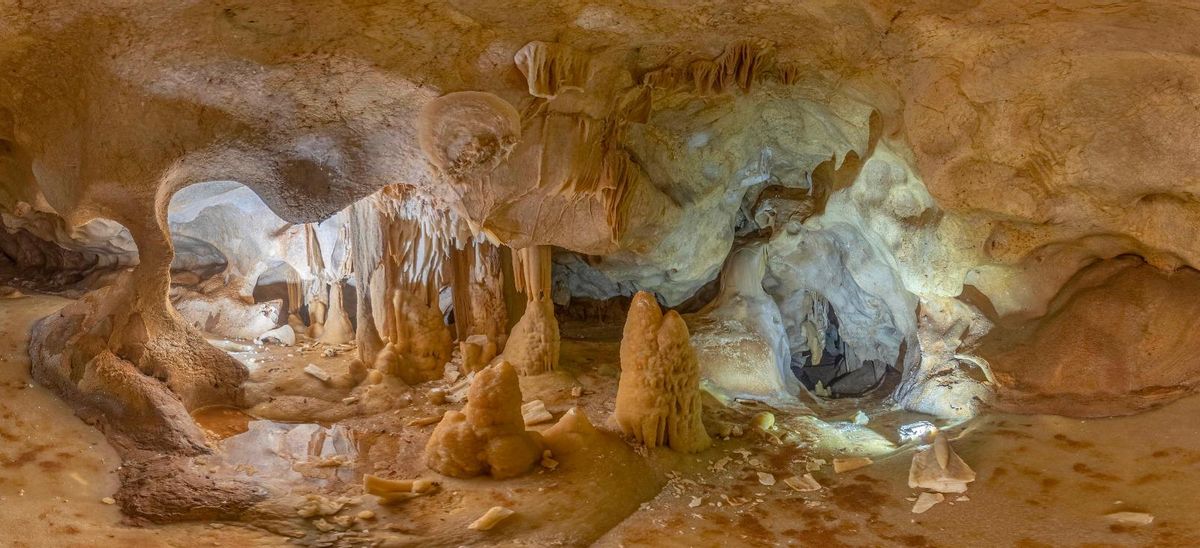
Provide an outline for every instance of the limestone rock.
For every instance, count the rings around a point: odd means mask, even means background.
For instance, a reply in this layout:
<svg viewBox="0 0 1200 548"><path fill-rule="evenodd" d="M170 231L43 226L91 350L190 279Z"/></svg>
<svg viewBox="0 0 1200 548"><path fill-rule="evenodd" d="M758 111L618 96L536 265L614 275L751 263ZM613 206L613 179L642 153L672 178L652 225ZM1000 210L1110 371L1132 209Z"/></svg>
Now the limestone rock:
<svg viewBox="0 0 1200 548"><path fill-rule="evenodd" d="M919 514L924 513L934 506L944 501L945 499L944 495L940 493L923 492L918 496L912 509L912 513Z"/></svg>
<svg viewBox="0 0 1200 548"><path fill-rule="evenodd" d="M864 457L850 457L848 458L834 458L832 463L836 474L844 473L859 469L873 464L872 458Z"/></svg>
<svg viewBox="0 0 1200 548"><path fill-rule="evenodd" d="M469 529L474 530L486 531L492 529L501 522L514 514L514 510L498 506L491 508L483 515L468 526Z"/></svg>
<svg viewBox="0 0 1200 548"><path fill-rule="evenodd" d="M524 404L521 407L524 423L527 426L539 424L553 420L553 416L546 408L544 403L540 400L534 400Z"/></svg>
<svg viewBox="0 0 1200 548"><path fill-rule="evenodd" d="M291 325L284 325L265 332L258 336L256 340L264 342L268 342L272 341L285 346L293 346L296 342L296 335Z"/></svg>

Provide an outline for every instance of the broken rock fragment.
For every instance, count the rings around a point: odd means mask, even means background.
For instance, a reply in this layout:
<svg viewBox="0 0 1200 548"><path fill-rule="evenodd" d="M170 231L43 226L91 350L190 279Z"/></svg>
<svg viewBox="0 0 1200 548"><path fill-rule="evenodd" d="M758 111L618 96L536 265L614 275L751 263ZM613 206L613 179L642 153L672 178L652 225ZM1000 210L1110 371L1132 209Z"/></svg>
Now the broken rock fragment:
<svg viewBox="0 0 1200 548"><path fill-rule="evenodd" d="M291 326L285 324L277 328L265 332L260 335L257 340L263 342L274 342L284 346L292 346L296 344L296 336L295 332Z"/></svg>
<svg viewBox="0 0 1200 548"><path fill-rule="evenodd" d="M793 476L785 479L784 483L793 489L800 492L806 492L817 491L822 488L820 484L814 478L811 473L807 473L802 476Z"/></svg>
<svg viewBox="0 0 1200 548"><path fill-rule="evenodd" d="M1149 525L1154 522L1154 516L1148 513L1136 512L1116 512L1105 515L1106 519L1115 523L1122 525L1144 526Z"/></svg>
<svg viewBox="0 0 1200 548"><path fill-rule="evenodd" d="M961 493L967 491L967 483L974 481L975 473L951 448L945 435L939 432L935 434L934 441L929 447L914 454L910 470L908 484L910 488L920 488L943 493Z"/></svg>
<svg viewBox="0 0 1200 548"><path fill-rule="evenodd" d="M912 513L920 514L925 512L937 504L943 502L945 498L943 494L937 493L923 492L918 497L912 509Z"/></svg>
<svg viewBox="0 0 1200 548"><path fill-rule="evenodd" d="M534 400L522 405L521 410L525 425L530 426L543 423L548 422L553 420L553 416L546 408L544 404L541 400Z"/></svg>
<svg viewBox="0 0 1200 548"><path fill-rule="evenodd" d="M439 484L429 479L391 480L367 474L364 478L364 491L387 500L410 495L428 494L436 490Z"/></svg>
<svg viewBox="0 0 1200 548"><path fill-rule="evenodd" d="M332 379L332 375L317 365L309 363L303 371L309 375L323 382L328 382Z"/></svg>
<svg viewBox="0 0 1200 548"><path fill-rule="evenodd" d="M472 530L477 530L486 531L491 529L501 522L515 513L512 509L496 506L491 508L482 516L469 525L468 528Z"/></svg>
<svg viewBox="0 0 1200 548"><path fill-rule="evenodd" d="M836 473L843 473L859 469L873 464L873 461L867 457L852 457L848 458L837 458L833 459L833 466Z"/></svg>

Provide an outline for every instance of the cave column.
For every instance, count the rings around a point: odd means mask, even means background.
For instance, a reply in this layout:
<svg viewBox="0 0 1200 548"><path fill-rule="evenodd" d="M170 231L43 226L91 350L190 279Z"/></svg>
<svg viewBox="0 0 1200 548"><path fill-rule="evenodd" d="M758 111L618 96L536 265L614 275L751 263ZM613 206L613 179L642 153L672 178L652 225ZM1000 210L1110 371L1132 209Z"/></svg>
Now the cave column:
<svg viewBox="0 0 1200 548"><path fill-rule="evenodd" d="M513 328L503 356L523 375L534 375L554 371L559 363L560 335L551 297L551 246L542 245L517 250L514 256L514 280L517 290L526 295L525 313Z"/></svg>
<svg viewBox="0 0 1200 548"><path fill-rule="evenodd" d="M369 244L370 237L361 233L353 239L360 292L358 340L361 358L384 374L397 376L410 385L441 378L451 354L452 338L439 307L439 291L442 284L443 266L453 245L446 213L418 207L407 202L412 198L401 187L389 187L374 196L354 214L354 229L378 236L378 244Z"/></svg>

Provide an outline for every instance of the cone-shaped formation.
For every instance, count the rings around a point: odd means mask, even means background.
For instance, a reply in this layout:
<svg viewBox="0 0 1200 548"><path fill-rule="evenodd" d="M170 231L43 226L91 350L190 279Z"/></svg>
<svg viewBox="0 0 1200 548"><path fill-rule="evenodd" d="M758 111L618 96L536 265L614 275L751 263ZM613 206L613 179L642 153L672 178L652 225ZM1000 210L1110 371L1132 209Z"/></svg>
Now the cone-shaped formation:
<svg viewBox="0 0 1200 548"><path fill-rule="evenodd" d="M696 354L690 343L688 329L681 317L674 310L663 315L653 295L644 291L638 293L633 299L625 326L620 351L621 371L614 417L620 429L648 447L667 446L678 451L693 452L707 448L711 442L702 424L701 415L702 408L699 387L699 372Z"/></svg>
<svg viewBox="0 0 1200 548"><path fill-rule="evenodd" d="M344 284L339 281L330 284L329 301L329 306L325 313L325 321L320 338L321 342L329 344L341 344L354 340L354 330L348 315L345 309L343 296Z"/></svg>
<svg viewBox="0 0 1200 548"><path fill-rule="evenodd" d="M521 411L521 392L516 371L509 363L501 361L478 372L472 381L467 404L462 411L448 411L435 429L425 448L425 462L429 468L444 475L463 478L487 474L499 479L517 476L527 471L542 458L543 444L541 436L537 432L526 431Z"/></svg>

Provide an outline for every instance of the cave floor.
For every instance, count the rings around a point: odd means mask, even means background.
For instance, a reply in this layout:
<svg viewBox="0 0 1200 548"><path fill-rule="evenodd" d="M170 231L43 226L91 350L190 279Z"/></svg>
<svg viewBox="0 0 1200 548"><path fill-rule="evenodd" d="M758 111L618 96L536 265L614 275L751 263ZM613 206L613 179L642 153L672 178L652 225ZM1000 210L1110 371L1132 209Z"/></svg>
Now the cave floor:
<svg viewBox="0 0 1200 548"><path fill-rule="evenodd" d="M110 546L252 546L277 542L278 537L262 530L230 524L186 523L138 528L125 523L118 507L103 501L117 490L119 457L100 432L77 419L70 407L48 390L31 382L27 346L32 323L68 304L70 300L52 296L35 295L12 299L0 299L0 546L7 548L61 548Z"/></svg>
<svg viewBox="0 0 1200 548"><path fill-rule="evenodd" d="M753 431L721 441L695 457L665 450L634 450L607 430L618 375L616 328L565 329L561 373L521 379L525 399L541 398L556 418L573 405L585 412L602 434L588 450L562 458L561 466L508 480L439 478L422 467L420 454L433 426L414 423L458 406L427 399L428 389L385 384L366 394L359 388L326 386L298 371L311 362L338 376L348 368L350 352L324 357L318 348L255 347L250 416L231 410L208 411L200 418L218 450L193 465L266 486L273 496L258 514L275 517L250 524L220 523L131 526L105 498L116 492L119 458L100 434L79 420L52 393L30 383L26 345L30 324L70 301L38 295L0 301L0 543L0 546L203 546L356 545L669 546L1199 546L1200 472L1200 397L1191 397L1140 415L1086 421L1046 415L987 415L951 429L956 451L979 475L962 500L955 494L921 515L910 512L916 492L906 486L912 446L898 447L897 426L922 418L883 410L879 402L842 400L822 411L822 421L798 408L780 409L750 402L705 405L708 424L745 424L756 411L775 409L779 444ZM382 507L358 487L363 472L392 477L431 477L443 482L437 493ZM377 515L342 528L314 527L314 520L295 518L295 508L313 498L346 501L342 516L368 510ZM824 489L801 493L783 482L818 460L855 454L872 455L874 465L836 475L828 464L811 473ZM518 514L490 532L466 531L465 525L496 503L513 507ZM1116 525L1104 516L1118 511L1150 513L1156 518L1147 526ZM847 423L857 403L872 417L864 428ZM365 416L349 416L372 406L388 409ZM430 384L451 387L456 378Z"/></svg>

